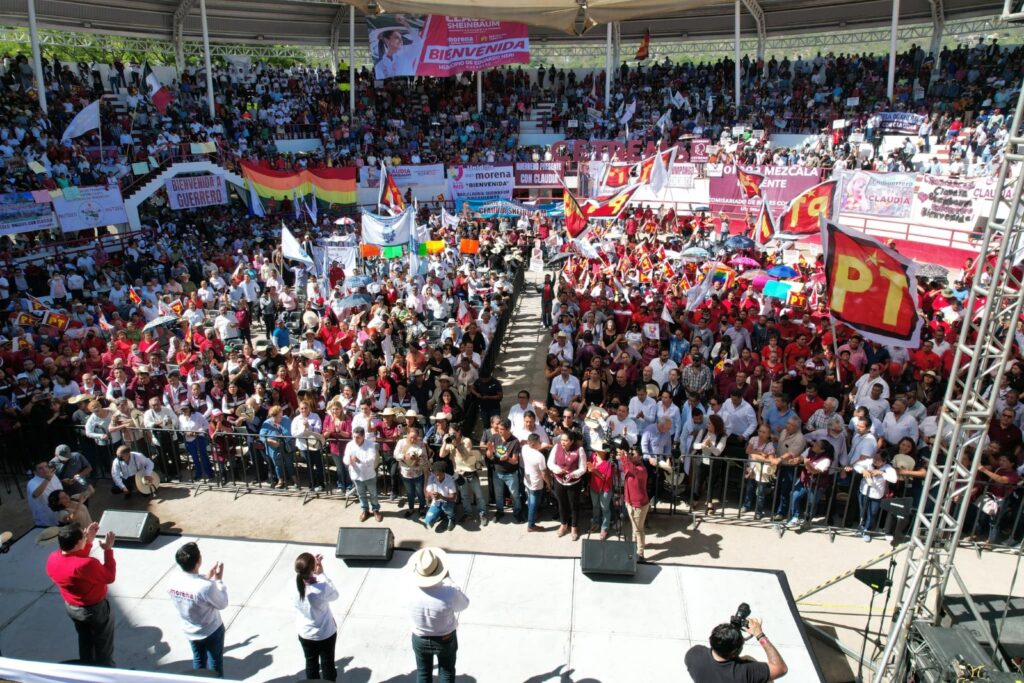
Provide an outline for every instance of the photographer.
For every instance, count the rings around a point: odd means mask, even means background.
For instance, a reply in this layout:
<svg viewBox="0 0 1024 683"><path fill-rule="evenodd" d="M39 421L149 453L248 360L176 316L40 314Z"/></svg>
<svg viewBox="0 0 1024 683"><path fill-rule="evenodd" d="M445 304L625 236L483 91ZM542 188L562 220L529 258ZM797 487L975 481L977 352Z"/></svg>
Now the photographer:
<svg viewBox="0 0 1024 683"><path fill-rule="evenodd" d="M761 620L747 617L750 608L744 603L728 623L717 625L710 635L710 648L697 644L686 653L685 662L689 674L692 679L701 683L760 683L779 679L787 673L788 668L776 648L771 643L762 628ZM740 656L744 643L744 631L756 640L764 650L767 659L767 663Z"/></svg>

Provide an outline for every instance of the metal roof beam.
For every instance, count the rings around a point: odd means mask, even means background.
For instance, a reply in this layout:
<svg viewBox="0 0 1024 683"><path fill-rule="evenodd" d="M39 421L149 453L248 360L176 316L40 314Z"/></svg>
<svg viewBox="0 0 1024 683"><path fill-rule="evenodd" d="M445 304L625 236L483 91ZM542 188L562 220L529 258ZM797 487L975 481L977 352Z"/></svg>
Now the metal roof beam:
<svg viewBox="0 0 1024 683"><path fill-rule="evenodd" d="M180 0L178 5L173 14L172 35L172 40L175 51L175 60L177 69L179 74L183 71L185 66L184 49L184 28L189 14L195 3L195 0Z"/></svg>
<svg viewBox="0 0 1024 683"><path fill-rule="evenodd" d="M945 14L943 0L928 0L931 8L933 31L930 46L930 52L936 60L938 59L945 23Z"/></svg>
<svg viewBox="0 0 1024 683"><path fill-rule="evenodd" d="M758 60L764 59L765 45L767 37L764 12L757 0L742 0L743 4L754 18L756 23L757 33L757 46L756 55Z"/></svg>
<svg viewBox="0 0 1024 683"><path fill-rule="evenodd" d="M336 73L338 68L338 60L337 55L340 44L342 30L347 12L340 7L335 14L331 24L329 49L332 71Z"/></svg>

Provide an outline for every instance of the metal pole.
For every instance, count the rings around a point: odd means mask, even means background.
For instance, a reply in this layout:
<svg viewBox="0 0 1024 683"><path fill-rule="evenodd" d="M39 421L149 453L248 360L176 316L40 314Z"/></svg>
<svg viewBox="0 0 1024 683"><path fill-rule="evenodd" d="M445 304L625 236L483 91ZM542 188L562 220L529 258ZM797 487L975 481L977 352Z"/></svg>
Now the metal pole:
<svg viewBox="0 0 1024 683"><path fill-rule="evenodd" d="M354 5L350 5L349 20L349 55L348 59L349 63L349 114L354 124L354 116L356 93L354 58L355 28L355 12Z"/></svg>
<svg viewBox="0 0 1024 683"><path fill-rule="evenodd" d="M734 70L735 104L738 117L740 112L741 92L740 52L740 37L741 29L740 20L741 4L740 0L735 0L734 46L734 59L735 63Z"/></svg>
<svg viewBox="0 0 1024 683"><path fill-rule="evenodd" d="M605 109L606 114L611 110L611 93L612 71L614 67L612 60L612 41L613 27L611 21L607 25L606 50L604 95Z"/></svg>
<svg viewBox="0 0 1024 683"><path fill-rule="evenodd" d="M203 38L204 61L206 76L206 82L209 114L212 120L215 118L215 106L212 71L209 42L209 37L206 4L206 0L200 0L202 34Z"/></svg>
<svg viewBox="0 0 1024 683"><path fill-rule="evenodd" d="M482 113L483 105L482 76L482 72L477 70L476 77L476 85L477 107L479 113Z"/></svg>
<svg viewBox="0 0 1024 683"><path fill-rule="evenodd" d="M37 96L40 109L45 115L48 111L46 97L45 82L43 73L39 40L35 7L35 0L29 0L27 1L31 49L33 58L34 76L37 88Z"/></svg>
<svg viewBox="0 0 1024 683"><path fill-rule="evenodd" d="M892 18L891 22L887 87L887 97L892 104L894 96L894 92L896 65L897 39L898 27L900 8L900 0L893 0Z"/></svg>

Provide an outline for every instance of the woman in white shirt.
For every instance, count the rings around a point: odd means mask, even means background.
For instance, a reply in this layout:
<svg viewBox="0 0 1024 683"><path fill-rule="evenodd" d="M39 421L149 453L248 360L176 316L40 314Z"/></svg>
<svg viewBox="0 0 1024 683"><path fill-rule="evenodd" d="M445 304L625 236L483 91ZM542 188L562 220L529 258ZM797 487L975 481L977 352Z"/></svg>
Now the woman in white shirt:
<svg viewBox="0 0 1024 683"><path fill-rule="evenodd" d="M715 514L717 488L715 479L724 473L725 461L718 460L725 448L728 436L723 419L718 415L712 414L705 417L706 428L704 432L698 435L694 441L694 447L703 457L703 465L696 474L693 486L695 492L695 499L700 497L701 489L700 476L706 468L707 474L706 490L707 494L707 515Z"/></svg>
<svg viewBox="0 0 1024 683"><path fill-rule="evenodd" d="M329 578L324 575L322 567L322 555L313 555L306 552L299 555L295 560L296 583L298 595L294 602L298 635L306 663L305 679L334 681L338 678L335 663L335 648L337 636L337 625L330 609L330 603L338 599L339 593Z"/></svg>

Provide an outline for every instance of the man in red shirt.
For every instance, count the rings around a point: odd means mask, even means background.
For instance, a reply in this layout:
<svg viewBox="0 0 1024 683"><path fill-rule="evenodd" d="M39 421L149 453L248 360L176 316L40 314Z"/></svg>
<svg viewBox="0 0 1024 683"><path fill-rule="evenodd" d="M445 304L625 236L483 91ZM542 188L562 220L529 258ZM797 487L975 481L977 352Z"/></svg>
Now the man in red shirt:
<svg viewBox="0 0 1024 683"><path fill-rule="evenodd" d="M107 588L116 578L116 565L113 554L114 532L108 532L100 545L103 550L103 563L89 555L98 529L98 523L93 523L83 530L80 524L73 523L61 528L58 534L59 550L53 552L47 560L46 573L58 588L66 604L66 610L78 634L80 663L113 667L114 618L107 597Z"/></svg>

